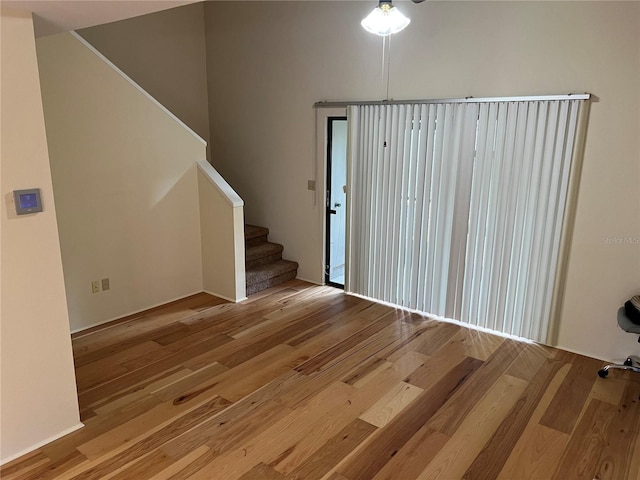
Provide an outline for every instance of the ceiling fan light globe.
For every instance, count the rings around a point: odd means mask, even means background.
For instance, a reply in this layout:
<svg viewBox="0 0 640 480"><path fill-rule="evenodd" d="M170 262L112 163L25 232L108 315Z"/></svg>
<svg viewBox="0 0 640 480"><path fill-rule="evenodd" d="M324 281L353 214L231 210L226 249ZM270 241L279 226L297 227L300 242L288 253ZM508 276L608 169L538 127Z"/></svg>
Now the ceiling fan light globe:
<svg viewBox="0 0 640 480"><path fill-rule="evenodd" d="M381 36L386 36L400 32L409 25L410 20L398 10L389 4L381 4L386 8L377 7L364 19L361 22L362 27L369 32Z"/></svg>

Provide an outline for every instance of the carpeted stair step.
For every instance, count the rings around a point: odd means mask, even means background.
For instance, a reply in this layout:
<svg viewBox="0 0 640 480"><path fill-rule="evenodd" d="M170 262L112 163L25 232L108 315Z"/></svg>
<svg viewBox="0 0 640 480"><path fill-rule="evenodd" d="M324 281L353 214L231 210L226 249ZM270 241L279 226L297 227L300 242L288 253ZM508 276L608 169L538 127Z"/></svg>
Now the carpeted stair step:
<svg viewBox="0 0 640 480"><path fill-rule="evenodd" d="M257 266L246 271L246 282L247 296L273 286L278 285L292 279L296 278L297 273L298 263L281 259L267 264Z"/></svg>
<svg viewBox="0 0 640 480"><path fill-rule="evenodd" d="M260 265L264 265L282 259L283 245L269 242L262 242L254 246L246 247L245 252L245 265L247 271Z"/></svg>
<svg viewBox="0 0 640 480"><path fill-rule="evenodd" d="M268 242L269 229L253 225L245 225L245 258L246 280L246 293L249 295L296 278L298 266L297 262L282 260L283 245Z"/></svg>
<svg viewBox="0 0 640 480"><path fill-rule="evenodd" d="M245 224L245 243L246 247L258 245L261 243L267 242L267 237L269 233L268 229L263 227Z"/></svg>

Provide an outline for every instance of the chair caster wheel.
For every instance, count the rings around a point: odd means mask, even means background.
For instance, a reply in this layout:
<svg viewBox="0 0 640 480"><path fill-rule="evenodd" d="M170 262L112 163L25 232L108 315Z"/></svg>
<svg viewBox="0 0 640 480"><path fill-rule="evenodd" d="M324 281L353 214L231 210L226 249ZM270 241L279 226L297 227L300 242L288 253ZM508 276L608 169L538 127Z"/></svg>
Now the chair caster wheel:
<svg viewBox="0 0 640 480"><path fill-rule="evenodd" d="M626 366L632 366L633 364L633 362L631 358L629 356L624 362L623 364Z"/></svg>
<svg viewBox="0 0 640 480"><path fill-rule="evenodd" d="M609 372L607 371L609 370L602 369L598 371L598 375L602 378L606 378Z"/></svg>

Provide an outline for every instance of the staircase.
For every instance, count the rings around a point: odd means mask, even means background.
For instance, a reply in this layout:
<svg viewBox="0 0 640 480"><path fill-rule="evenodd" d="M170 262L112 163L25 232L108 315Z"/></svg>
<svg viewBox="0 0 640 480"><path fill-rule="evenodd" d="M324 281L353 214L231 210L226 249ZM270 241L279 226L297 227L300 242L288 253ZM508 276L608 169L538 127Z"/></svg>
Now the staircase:
<svg viewBox="0 0 640 480"><path fill-rule="evenodd" d="M246 292L247 296L295 278L297 274L298 263L282 259L283 246L279 244L268 242L267 238L269 233L267 228L245 224L245 257L246 279Z"/></svg>

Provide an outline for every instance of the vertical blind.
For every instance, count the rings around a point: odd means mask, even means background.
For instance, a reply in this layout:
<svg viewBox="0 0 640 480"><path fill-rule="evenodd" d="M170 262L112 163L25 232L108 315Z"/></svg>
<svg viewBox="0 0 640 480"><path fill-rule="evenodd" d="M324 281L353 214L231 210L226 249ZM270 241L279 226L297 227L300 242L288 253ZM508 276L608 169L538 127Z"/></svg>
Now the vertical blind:
<svg viewBox="0 0 640 480"><path fill-rule="evenodd" d="M580 100L538 100L473 103L446 103L349 106L350 141L348 267L347 291L510 334L544 342L546 338L559 254L560 242Z"/></svg>

